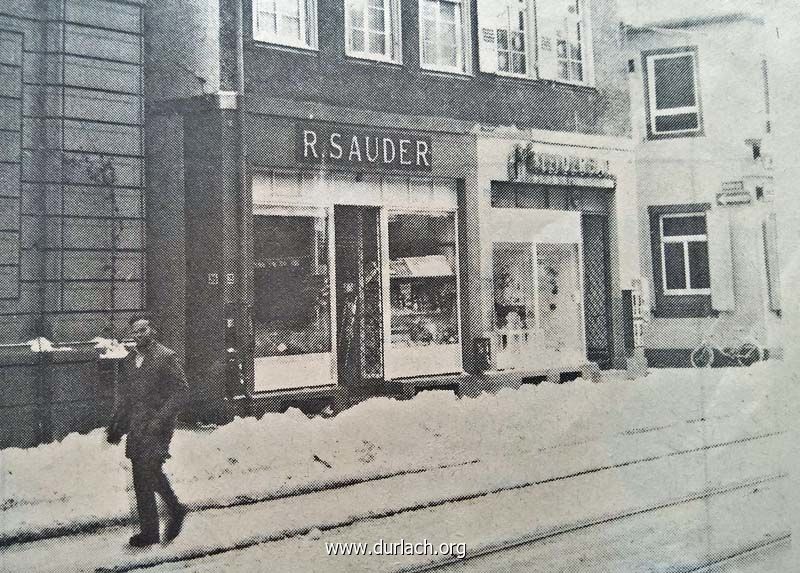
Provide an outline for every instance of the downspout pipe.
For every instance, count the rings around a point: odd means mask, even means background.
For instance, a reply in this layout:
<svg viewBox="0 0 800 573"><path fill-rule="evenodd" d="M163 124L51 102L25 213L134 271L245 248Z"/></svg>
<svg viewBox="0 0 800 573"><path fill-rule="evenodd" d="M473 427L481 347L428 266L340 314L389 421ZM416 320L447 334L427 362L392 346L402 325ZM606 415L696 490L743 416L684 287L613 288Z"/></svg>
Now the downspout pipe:
<svg viewBox="0 0 800 573"><path fill-rule="evenodd" d="M232 370L228 375L238 378L241 383L240 394L245 398L248 405L252 399L249 390L245 372L249 372L250 368L243 368L242 360L250 360L252 352L241 352L244 347L250 348L251 333L252 327L250 285L252 281L250 265L251 238L249 218L251 211L251 193L248 169L248 151L245 130L246 111L245 100L244 33L243 0L235 0L236 40L236 70L235 81L237 105L238 187L239 191L238 204L238 237L239 245L238 268L239 287L238 298L237 324L232 328L228 327L234 339L232 344L226 341L229 354L229 366Z"/></svg>

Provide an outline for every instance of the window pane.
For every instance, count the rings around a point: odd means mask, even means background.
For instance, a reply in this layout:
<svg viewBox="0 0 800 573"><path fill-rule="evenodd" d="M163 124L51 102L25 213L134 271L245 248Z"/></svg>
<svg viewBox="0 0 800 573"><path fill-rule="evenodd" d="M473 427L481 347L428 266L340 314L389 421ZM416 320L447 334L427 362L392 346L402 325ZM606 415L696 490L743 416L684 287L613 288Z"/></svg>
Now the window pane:
<svg viewBox="0 0 800 573"><path fill-rule="evenodd" d="M356 52L363 52L365 47L364 43L364 39L363 30L358 29L354 29L351 33L351 37L350 44L351 49Z"/></svg>
<svg viewBox="0 0 800 573"><path fill-rule="evenodd" d="M422 45L422 60L424 64L435 65L437 61L436 58L436 45L430 42L425 41Z"/></svg>
<svg viewBox="0 0 800 573"><path fill-rule="evenodd" d="M661 116L656 117L656 132L666 132L690 130L694 130L699 127L698 120L698 114L694 113L689 113L685 114L681 114Z"/></svg>
<svg viewBox="0 0 800 573"><path fill-rule="evenodd" d="M498 51L498 69L501 71L509 71L509 59L508 52Z"/></svg>
<svg viewBox="0 0 800 573"><path fill-rule="evenodd" d="M688 55L678 57L657 59L653 60L655 84L656 110L669 109L681 107L691 107L695 105L693 56Z"/></svg>
<svg viewBox="0 0 800 573"><path fill-rule="evenodd" d="M358 28L364 28L364 14L362 9L351 5L349 15L350 13L350 23L351 27Z"/></svg>
<svg viewBox="0 0 800 573"><path fill-rule="evenodd" d="M453 214L392 213L389 217L388 232L390 267L391 339L392 346L409 347L459 343L456 280L455 220Z"/></svg>
<svg viewBox="0 0 800 573"><path fill-rule="evenodd" d="M704 215L696 216L663 217L663 236L667 237L671 236L706 235L706 220Z"/></svg>
<svg viewBox="0 0 800 573"><path fill-rule="evenodd" d="M506 30L497 29L497 45L498 49L504 50L508 50L508 35Z"/></svg>
<svg viewBox="0 0 800 573"><path fill-rule="evenodd" d="M528 243L496 243L493 247L493 271L495 324L499 329L518 330L535 327L535 282L533 276L532 253L532 245Z"/></svg>
<svg viewBox="0 0 800 573"><path fill-rule="evenodd" d="M519 74L526 74L526 65L525 58L524 54L514 53L512 57L513 59L513 72Z"/></svg>
<svg viewBox="0 0 800 573"><path fill-rule="evenodd" d="M369 26L370 30L382 32L385 31L385 19L384 21L385 14L383 8L370 8L368 12L369 14Z"/></svg>
<svg viewBox="0 0 800 573"><path fill-rule="evenodd" d="M254 216L254 311L255 357L308 354L331 351L327 235L327 219L320 217Z"/></svg>
<svg viewBox="0 0 800 573"><path fill-rule="evenodd" d="M375 54L386 54L386 35L379 33L370 33L369 38L369 52Z"/></svg>
<svg viewBox="0 0 800 573"><path fill-rule="evenodd" d="M282 20L282 28L283 36L292 38L296 39L300 39L300 22L299 18L295 18L290 16L284 16Z"/></svg>
<svg viewBox="0 0 800 573"><path fill-rule="evenodd" d="M670 290L686 288L684 248L684 243L664 243L664 263L666 278L666 288Z"/></svg>
<svg viewBox="0 0 800 573"><path fill-rule="evenodd" d="M709 262L708 253L708 246L706 241L688 242L690 279L690 287L694 289L706 288L710 288Z"/></svg>

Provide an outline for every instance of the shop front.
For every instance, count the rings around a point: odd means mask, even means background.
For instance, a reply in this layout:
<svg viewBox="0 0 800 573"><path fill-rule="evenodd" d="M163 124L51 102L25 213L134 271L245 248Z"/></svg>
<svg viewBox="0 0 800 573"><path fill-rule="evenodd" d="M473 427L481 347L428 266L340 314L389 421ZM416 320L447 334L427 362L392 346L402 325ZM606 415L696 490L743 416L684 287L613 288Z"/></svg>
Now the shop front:
<svg viewBox="0 0 800 573"><path fill-rule="evenodd" d="M462 373L461 289L459 255L459 173L445 166L464 163L447 158L457 147L443 144L435 133L410 133L346 125L281 121L284 143L295 152L291 162L283 145L280 153L252 168L253 258L253 293L252 304L254 392L268 392L339 385L368 390L389 379Z"/></svg>
<svg viewBox="0 0 800 573"><path fill-rule="evenodd" d="M590 362L603 367L624 367L625 360L622 289L629 289L639 272L635 250L638 233L635 216L627 217L627 212L635 213L636 206L634 173L628 141L595 136L573 137L563 134L511 133L479 135L477 144L479 157L478 193L469 207L479 214L480 223L473 228L473 240L467 239L473 255L480 257L480 291L471 293L482 302L481 312L468 325L470 333L480 334L489 341L492 356L491 369L524 374L580 370Z"/></svg>

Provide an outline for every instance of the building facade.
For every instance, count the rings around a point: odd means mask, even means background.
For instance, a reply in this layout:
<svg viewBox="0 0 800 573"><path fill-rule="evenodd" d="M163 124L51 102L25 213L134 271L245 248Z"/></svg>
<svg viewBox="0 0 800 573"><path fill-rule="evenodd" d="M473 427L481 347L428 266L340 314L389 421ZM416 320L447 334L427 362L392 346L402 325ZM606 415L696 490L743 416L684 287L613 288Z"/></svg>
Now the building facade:
<svg viewBox="0 0 800 573"><path fill-rule="evenodd" d="M104 0L5 0L0 3L0 386L0 447L32 445L104 423L113 399L113 384L106 384L91 345L74 346L74 351L46 354L33 352L24 342L40 337L63 342L83 342L97 336L123 336L128 316L145 305L145 228L143 59L144 2Z"/></svg>
<svg viewBox="0 0 800 573"><path fill-rule="evenodd" d="M641 269L649 284L651 317L644 339L650 366L689 366L692 352L705 341L719 349L758 345L766 355L780 354L780 342L774 335L781 314L771 150L772 132L776 128L771 121L766 27L761 19L744 14L657 23L627 30L634 135L636 148L641 238ZM717 351L718 364L726 363Z"/></svg>
<svg viewBox="0 0 800 573"><path fill-rule="evenodd" d="M365 2L336 0L180 2L162 0L149 6L147 88L148 99L148 308L159 316L165 339L185 355L189 374L199 392L198 416L220 411L225 396L242 392L230 386L230 350L240 357L246 390L282 408L299 399L402 393L430 385L479 388L581 370L591 360L620 367L626 359L623 295L638 275L636 196L622 32L614 1L519 0L504 2L434 0Z"/></svg>

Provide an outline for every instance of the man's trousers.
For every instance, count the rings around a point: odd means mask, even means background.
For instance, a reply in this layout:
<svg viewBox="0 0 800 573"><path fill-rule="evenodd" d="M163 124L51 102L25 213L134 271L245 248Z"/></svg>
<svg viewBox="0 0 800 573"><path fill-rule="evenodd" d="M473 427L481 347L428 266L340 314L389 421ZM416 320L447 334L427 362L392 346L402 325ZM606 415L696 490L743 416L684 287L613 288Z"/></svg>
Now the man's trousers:
<svg viewBox="0 0 800 573"><path fill-rule="evenodd" d="M145 459L132 459L132 473L141 533L145 538L154 539L159 539L159 522L155 497L155 493L159 494L169 510L171 515L175 515L180 509L180 503L169 482L163 470L163 459Z"/></svg>

